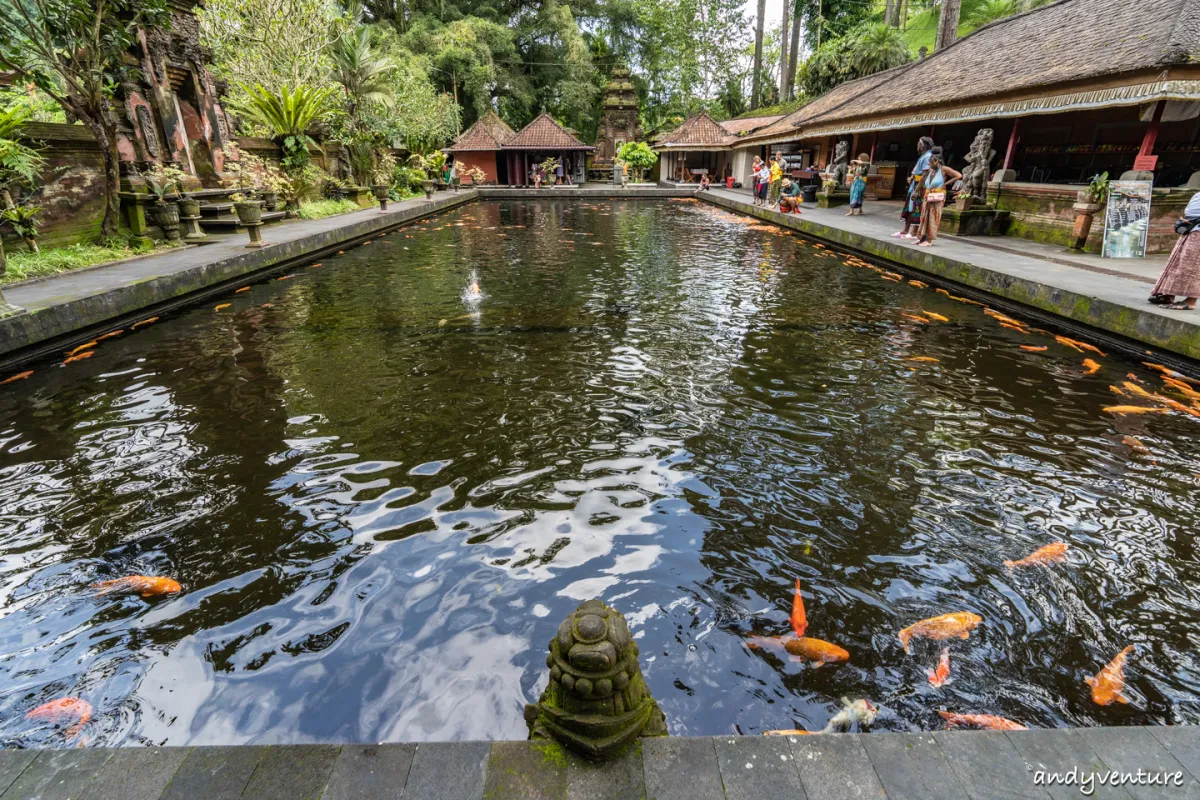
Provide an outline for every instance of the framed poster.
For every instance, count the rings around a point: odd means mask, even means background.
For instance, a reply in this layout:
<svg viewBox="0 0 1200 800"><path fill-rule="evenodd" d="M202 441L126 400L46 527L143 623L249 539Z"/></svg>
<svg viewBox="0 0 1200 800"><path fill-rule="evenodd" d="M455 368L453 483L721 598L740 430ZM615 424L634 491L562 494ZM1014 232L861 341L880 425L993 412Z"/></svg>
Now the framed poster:
<svg viewBox="0 0 1200 800"><path fill-rule="evenodd" d="M1106 211L1102 255L1108 258L1140 258L1145 257L1149 225L1152 183L1148 181L1111 181Z"/></svg>

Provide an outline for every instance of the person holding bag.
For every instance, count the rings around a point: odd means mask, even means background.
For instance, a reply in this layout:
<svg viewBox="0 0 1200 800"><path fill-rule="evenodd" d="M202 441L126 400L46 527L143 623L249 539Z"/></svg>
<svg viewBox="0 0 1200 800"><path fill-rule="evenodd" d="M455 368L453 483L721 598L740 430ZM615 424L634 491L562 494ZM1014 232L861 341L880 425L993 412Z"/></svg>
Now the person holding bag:
<svg viewBox="0 0 1200 800"><path fill-rule="evenodd" d="M924 184L925 194L920 214L920 224L917 232L918 246L927 247L931 246L937 235L946 198L946 191L948 184L962 177L961 173L943 165L941 155L932 155L929 167L925 172Z"/></svg>
<svg viewBox="0 0 1200 800"><path fill-rule="evenodd" d="M1200 291L1200 232L1200 192L1193 195L1185 209L1183 218L1176 223L1175 229L1180 236L1158 281L1152 290L1150 302L1163 305L1168 309L1189 311L1195 310ZM1176 302L1176 296L1183 296L1183 300Z"/></svg>

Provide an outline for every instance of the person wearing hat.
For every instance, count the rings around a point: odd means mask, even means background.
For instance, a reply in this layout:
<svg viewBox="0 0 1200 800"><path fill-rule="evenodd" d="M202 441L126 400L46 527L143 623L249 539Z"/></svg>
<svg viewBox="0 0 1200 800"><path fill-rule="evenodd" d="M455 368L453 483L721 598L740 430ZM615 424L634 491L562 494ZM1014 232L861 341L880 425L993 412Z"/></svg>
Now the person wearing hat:
<svg viewBox="0 0 1200 800"><path fill-rule="evenodd" d="M782 179L781 197L779 207L780 213L800 213L800 189L799 184L788 178Z"/></svg>
<svg viewBox="0 0 1200 800"><path fill-rule="evenodd" d="M866 189L867 185L866 178L870 165L870 157L865 153L850 162L851 171L850 173L853 177L850 194L850 209L845 216L862 215Z"/></svg>

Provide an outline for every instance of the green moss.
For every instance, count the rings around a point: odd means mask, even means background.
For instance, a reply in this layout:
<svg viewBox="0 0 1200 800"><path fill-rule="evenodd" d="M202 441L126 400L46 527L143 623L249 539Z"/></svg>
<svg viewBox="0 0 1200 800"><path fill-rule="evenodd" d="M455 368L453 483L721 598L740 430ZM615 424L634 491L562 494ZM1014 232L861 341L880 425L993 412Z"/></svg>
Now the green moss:
<svg viewBox="0 0 1200 800"><path fill-rule="evenodd" d="M564 748L556 742L552 741L545 741L533 745L534 749L538 750L542 755L544 764L550 765L556 768L567 768L569 761L568 754Z"/></svg>

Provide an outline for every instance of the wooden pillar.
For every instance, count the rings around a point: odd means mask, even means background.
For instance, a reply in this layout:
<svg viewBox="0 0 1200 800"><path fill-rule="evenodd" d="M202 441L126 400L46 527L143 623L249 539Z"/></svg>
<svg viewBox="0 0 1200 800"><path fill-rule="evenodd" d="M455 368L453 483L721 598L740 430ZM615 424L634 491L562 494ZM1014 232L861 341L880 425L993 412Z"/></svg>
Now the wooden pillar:
<svg viewBox="0 0 1200 800"><path fill-rule="evenodd" d="M1161 120L1165 106L1165 100L1160 100L1156 104L1151 121L1145 133L1141 147L1138 153L1138 159L1140 159L1152 156L1156 142L1160 127Z"/></svg>
<svg viewBox="0 0 1200 800"><path fill-rule="evenodd" d="M1003 168L1005 170L1011 169L1013 158L1020 138L1019 134L1021 118L1015 117L1013 123L1013 127L1009 139L1006 151Z"/></svg>
<svg viewBox="0 0 1200 800"><path fill-rule="evenodd" d="M878 130L873 134L869 160L870 158L871 163L875 163L876 152L878 141Z"/></svg>

